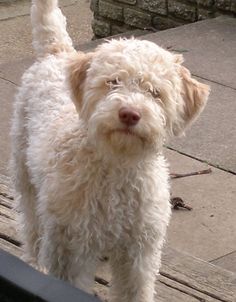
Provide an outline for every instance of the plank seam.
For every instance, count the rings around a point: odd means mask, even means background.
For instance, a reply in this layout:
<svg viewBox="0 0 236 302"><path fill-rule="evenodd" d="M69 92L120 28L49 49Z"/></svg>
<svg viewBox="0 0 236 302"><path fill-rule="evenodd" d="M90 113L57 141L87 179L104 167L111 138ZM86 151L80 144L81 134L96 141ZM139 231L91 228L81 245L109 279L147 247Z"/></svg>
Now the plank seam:
<svg viewBox="0 0 236 302"><path fill-rule="evenodd" d="M0 233L0 238L1 238L19 247L23 246L22 245L21 242L10 237L2 233Z"/></svg>
<svg viewBox="0 0 236 302"><path fill-rule="evenodd" d="M206 300L192 293L188 292L184 290L169 284L168 284L161 280L159 280L159 282L170 288L177 290L187 295L197 299L197 300L201 302L205 302ZM176 281L181 284L183 284L176 280L173 281ZM189 286L188 287L192 289L194 289ZM216 300L221 301L223 300L219 300L218 299Z"/></svg>
<svg viewBox="0 0 236 302"><path fill-rule="evenodd" d="M209 296L210 297L218 300L222 302L232 302L232 300L228 300L228 297L227 300L223 299L217 295L209 292L206 290L199 288L195 286L192 286L187 282L183 280L176 279L176 278L162 271L160 273L161 275L174 281L184 285L188 287L198 291Z"/></svg>

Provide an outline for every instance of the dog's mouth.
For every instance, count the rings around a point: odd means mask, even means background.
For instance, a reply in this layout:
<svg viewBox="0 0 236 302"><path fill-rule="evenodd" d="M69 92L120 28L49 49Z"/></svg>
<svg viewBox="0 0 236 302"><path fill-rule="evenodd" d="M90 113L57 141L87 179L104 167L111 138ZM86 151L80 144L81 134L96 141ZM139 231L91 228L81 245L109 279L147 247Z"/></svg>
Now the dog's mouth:
<svg viewBox="0 0 236 302"><path fill-rule="evenodd" d="M108 135L119 134L129 137L136 137L140 139L142 139L140 135L136 133L133 129L129 128L117 128L112 130L108 133L110 134Z"/></svg>
<svg viewBox="0 0 236 302"><path fill-rule="evenodd" d="M139 141L142 145L144 145L146 141L146 138L144 137L134 129L132 128L134 127L129 127L125 128L116 128L109 131L108 135L110 138L115 137L113 138L117 137L117 140L118 138L120 142L123 141L123 143L127 142L136 144ZM135 142L136 140L136 143Z"/></svg>
<svg viewBox="0 0 236 302"><path fill-rule="evenodd" d="M141 136L136 129L133 129L133 127L129 127L121 128L117 127L119 128L114 128L109 130L106 134L107 134L107 141L112 148L114 152L119 154L126 155L137 155L141 152L143 151L145 143L143 138Z"/></svg>
<svg viewBox="0 0 236 302"><path fill-rule="evenodd" d="M111 131L111 134L116 133L116 132L119 133L126 135L137 136L137 134L132 130L128 128L122 129L118 129L120 128L116 129L115 129Z"/></svg>

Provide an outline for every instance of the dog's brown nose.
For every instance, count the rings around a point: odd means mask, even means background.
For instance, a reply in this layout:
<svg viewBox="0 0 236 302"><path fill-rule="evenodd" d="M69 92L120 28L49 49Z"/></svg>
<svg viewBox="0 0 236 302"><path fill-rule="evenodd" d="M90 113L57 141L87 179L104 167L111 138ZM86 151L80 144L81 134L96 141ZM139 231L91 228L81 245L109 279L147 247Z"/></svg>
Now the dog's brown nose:
<svg viewBox="0 0 236 302"><path fill-rule="evenodd" d="M120 121L128 126L133 126L137 124L141 117L140 113L131 108L126 107L122 107L119 111L119 117Z"/></svg>

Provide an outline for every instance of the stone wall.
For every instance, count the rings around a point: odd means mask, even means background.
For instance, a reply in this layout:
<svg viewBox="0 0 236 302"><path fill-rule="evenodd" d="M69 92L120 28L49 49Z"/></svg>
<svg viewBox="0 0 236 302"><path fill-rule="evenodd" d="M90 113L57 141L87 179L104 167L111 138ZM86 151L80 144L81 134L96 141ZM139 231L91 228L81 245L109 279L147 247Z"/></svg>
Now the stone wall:
<svg viewBox="0 0 236 302"><path fill-rule="evenodd" d="M94 13L94 17L92 25L94 33L96 37L105 37L121 33L138 28L141 29L147 29L155 31L176 27L180 25L188 23L215 17L223 14L227 14L236 17L236 0L164 0L91 0L91 9Z"/></svg>

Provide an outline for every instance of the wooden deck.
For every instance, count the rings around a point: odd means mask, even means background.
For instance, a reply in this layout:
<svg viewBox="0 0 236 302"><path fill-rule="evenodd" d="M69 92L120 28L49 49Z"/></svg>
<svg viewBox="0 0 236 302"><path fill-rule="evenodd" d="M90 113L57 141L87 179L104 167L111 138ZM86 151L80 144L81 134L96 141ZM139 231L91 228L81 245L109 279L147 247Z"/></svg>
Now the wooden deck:
<svg viewBox="0 0 236 302"><path fill-rule="evenodd" d="M212 302L236 302L236 274L225 270L200 260L167 247L164 252L162 262L161 274L157 277L156 286L158 295L157 302L197 302L201 301ZM0 175L0 248L20 258L22 254L21 244L18 238L16 227L17 212L13 208L14 201L8 185L8 179ZM110 274L109 269L109 263L105 261L100 265L95 278L94 290L103 301L109 301Z"/></svg>

